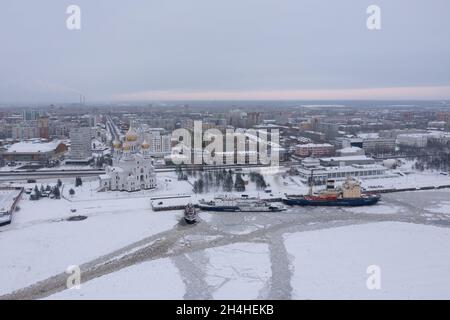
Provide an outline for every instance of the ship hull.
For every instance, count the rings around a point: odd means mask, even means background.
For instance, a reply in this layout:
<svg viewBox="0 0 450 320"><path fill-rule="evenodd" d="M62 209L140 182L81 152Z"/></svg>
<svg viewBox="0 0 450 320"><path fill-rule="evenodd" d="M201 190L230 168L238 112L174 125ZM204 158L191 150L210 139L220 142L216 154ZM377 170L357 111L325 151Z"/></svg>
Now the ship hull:
<svg viewBox="0 0 450 320"><path fill-rule="evenodd" d="M237 211L244 212L280 212L285 210L286 209L273 207L268 207L260 208L256 207L254 208L241 208Z"/></svg>
<svg viewBox="0 0 450 320"><path fill-rule="evenodd" d="M322 199L309 199L304 197L292 198L286 198L283 202L288 205L311 206L347 206L351 207L358 206L364 206L375 205L380 200L380 196L369 196L371 197L358 198L340 199L336 199L332 200L328 199L320 200Z"/></svg>
<svg viewBox="0 0 450 320"><path fill-rule="evenodd" d="M196 219L184 218L184 219L187 224L194 224L198 221Z"/></svg>
<svg viewBox="0 0 450 320"><path fill-rule="evenodd" d="M229 212L236 212L240 210L239 207L235 206L213 206L203 205L199 205L199 208L204 211L210 211Z"/></svg>
<svg viewBox="0 0 450 320"><path fill-rule="evenodd" d="M272 207L261 207L253 206L255 207L247 206L243 207L237 206L214 206L200 205L199 208L204 211L228 212L279 212L285 210L284 208Z"/></svg>

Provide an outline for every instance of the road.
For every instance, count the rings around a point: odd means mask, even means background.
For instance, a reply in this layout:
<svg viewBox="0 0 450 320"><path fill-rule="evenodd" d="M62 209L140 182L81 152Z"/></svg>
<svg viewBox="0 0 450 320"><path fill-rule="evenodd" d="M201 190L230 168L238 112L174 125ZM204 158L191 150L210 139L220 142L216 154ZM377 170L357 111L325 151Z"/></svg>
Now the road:
<svg viewBox="0 0 450 320"><path fill-rule="evenodd" d="M74 177L81 176L79 177L96 176L105 173L105 170L97 169L85 169L81 170L63 169L57 170L24 171L0 171L0 181L8 181L34 179L41 179L63 177ZM230 165L214 166L188 165L183 168L194 169L200 171L229 170L256 168L271 168L271 166L257 164L253 165L245 164L247 165ZM175 165L156 165L154 170L158 173L165 172L173 172L177 169ZM289 163L282 163L282 168L289 165Z"/></svg>

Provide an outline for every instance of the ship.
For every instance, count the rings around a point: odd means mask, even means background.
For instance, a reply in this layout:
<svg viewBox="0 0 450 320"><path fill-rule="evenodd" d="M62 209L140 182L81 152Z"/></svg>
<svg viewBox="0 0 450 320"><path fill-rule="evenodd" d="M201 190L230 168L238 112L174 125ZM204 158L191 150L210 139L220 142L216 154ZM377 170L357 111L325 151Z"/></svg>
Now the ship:
<svg viewBox="0 0 450 320"><path fill-rule="evenodd" d="M282 201L288 205L313 206L364 206L377 204L381 197L377 194L363 194L361 191L361 186L359 181L349 176L343 184L341 188L335 188L335 180L327 180L326 189L316 194L313 193L312 188L312 178L310 181L310 190L308 195L288 196Z"/></svg>
<svg viewBox="0 0 450 320"><path fill-rule="evenodd" d="M197 221L197 213L195 207L192 203L188 203L190 204L187 204L184 210L184 219L187 224L195 224Z"/></svg>
<svg viewBox="0 0 450 320"><path fill-rule="evenodd" d="M216 197L210 201L200 200L198 205L201 210L208 211L236 212L275 212L284 211L286 207L279 205L266 201L255 198L246 198L224 197Z"/></svg>

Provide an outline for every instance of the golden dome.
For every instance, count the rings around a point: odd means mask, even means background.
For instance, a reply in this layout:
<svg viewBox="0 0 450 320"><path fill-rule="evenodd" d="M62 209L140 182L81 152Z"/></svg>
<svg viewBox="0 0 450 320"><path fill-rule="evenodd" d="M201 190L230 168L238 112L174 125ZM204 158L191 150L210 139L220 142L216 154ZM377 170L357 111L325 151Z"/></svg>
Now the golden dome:
<svg viewBox="0 0 450 320"><path fill-rule="evenodd" d="M129 151L131 148L131 146L127 143L126 142L123 146L123 150L125 151Z"/></svg>
<svg viewBox="0 0 450 320"><path fill-rule="evenodd" d="M116 149L118 149L122 146L121 145L120 141L116 139L113 143L113 147Z"/></svg>
<svg viewBox="0 0 450 320"><path fill-rule="evenodd" d="M147 143L148 142L144 140L144 141L141 146L142 149L149 149L150 147L151 146Z"/></svg>
<svg viewBox="0 0 450 320"><path fill-rule="evenodd" d="M134 131L131 127L127 133L126 133L125 137L126 141L133 142L137 140L138 138L138 137L135 131Z"/></svg>

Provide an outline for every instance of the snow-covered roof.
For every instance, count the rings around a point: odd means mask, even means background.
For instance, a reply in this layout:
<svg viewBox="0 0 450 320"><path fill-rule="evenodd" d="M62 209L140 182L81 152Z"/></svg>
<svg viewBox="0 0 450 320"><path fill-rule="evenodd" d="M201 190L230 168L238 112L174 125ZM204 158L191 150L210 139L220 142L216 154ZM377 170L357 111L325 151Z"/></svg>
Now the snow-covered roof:
<svg viewBox="0 0 450 320"><path fill-rule="evenodd" d="M358 138L367 139L375 139L379 138L379 134L375 132L371 132L373 133L360 133L356 136L358 136Z"/></svg>
<svg viewBox="0 0 450 320"><path fill-rule="evenodd" d="M368 157L365 155L357 155L353 156L332 157L324 158L320 158L321 161L327 161L325 162L334 161L360 161L369 160L373 160L373 158Z"/></svg>
<svg viewBox="0 0 450 320"><path fill-rule="evenodd" d="M351 146L352 147L347 147L337 150L337 152L354 152L361 151L362 149L362 148Z"/></svg>
<svg viewBox="0 0 450 320"><path fill-rule="evenodd" d="M369 170L376 170L387 171L387 168L381 165L376 164L372 164L360 165L352 164L354 165L341 166L337 166L327 167L319 166L314 169L314 174L320 174L334 172L357 172ZM301 167L297 169L302 172L307 172L308 174L311 170L307 168L301 168Z"/></svg>
<svg viewBox="0 0 450 320"><path fill-rule="evenodd" d="M327 143L319 144L311 143L307 143L309 144L300 144L295 147L306 148L324 147L333 147L333 145Z"/></svg>
<svg viewBox="0 0 450 320"><path fill-rule="evenodd" d="M427 133L412 133L408 134L400 134L396 137L399 138L425 138L429 136L431 134Z"/></svg>
<svg viewBox="0 0 450 320"><path fill-rule="evenodd" d="M53 151L61 144L61 140L54 140L54 141L42 143L43 142L29 142L25 141L16 143L12 145L7 149L7 153L30 153L49 152Z"/></svg>
<svg viewBox="0 0 450 320"><path fill-rule="evenodd" d="M372 170L382 170L384 171L388 169L382 165L374 164L361 165L357 165L353 164L355 165L342 166L338 167L326 167L325 169L326 171L330 171L343 172L351 170L355 171Z"/></svg>

